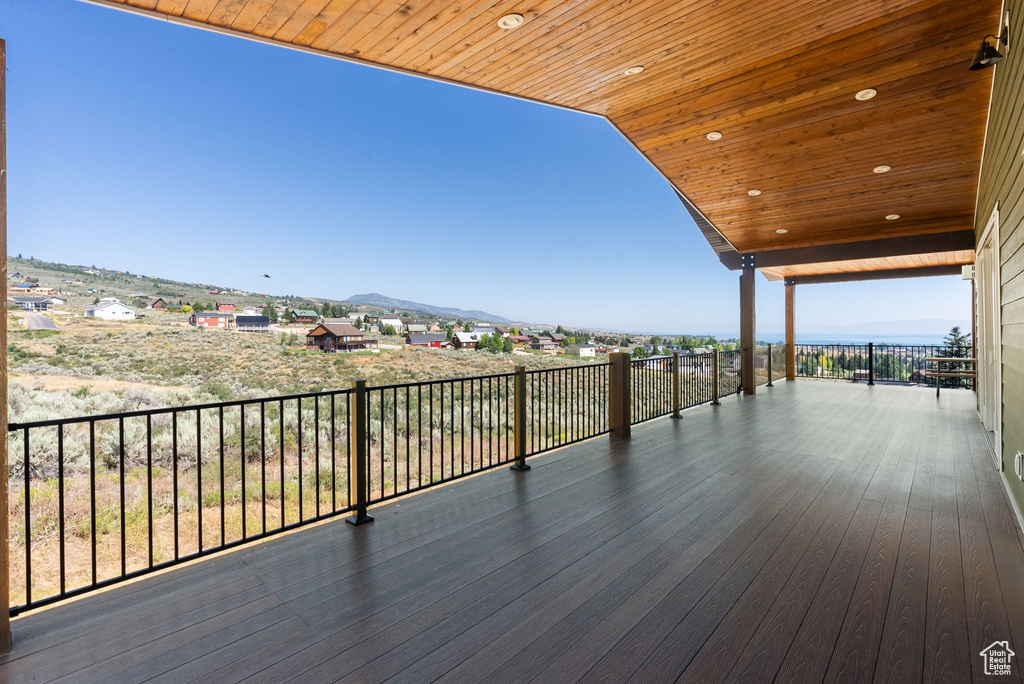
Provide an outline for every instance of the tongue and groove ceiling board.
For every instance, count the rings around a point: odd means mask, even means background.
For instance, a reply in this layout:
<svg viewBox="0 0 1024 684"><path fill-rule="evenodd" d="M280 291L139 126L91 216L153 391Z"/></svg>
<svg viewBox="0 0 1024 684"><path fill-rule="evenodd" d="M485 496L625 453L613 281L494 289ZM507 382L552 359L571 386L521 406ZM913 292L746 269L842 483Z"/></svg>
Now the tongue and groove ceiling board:
<svg viewBox="0 0 1024 684"><path fill-rule="evenodd" d="M750 252L972 229L992 70L971 72L966 68L982 36L998 31L999 1L830 0L407 0L89 0L237 34L403 70L605 116L638 148L725 239L714 248ZM498 28L497 19L510 12L525 15L525 24L511 31ZM875 98L859 102L853 95L866 87L878 90ZM643 65L642 74L625 76L625 69ZM887 174L872 173L880 164L893 167ZM722 140L707 140L710 131L721 131Z"/></svg>

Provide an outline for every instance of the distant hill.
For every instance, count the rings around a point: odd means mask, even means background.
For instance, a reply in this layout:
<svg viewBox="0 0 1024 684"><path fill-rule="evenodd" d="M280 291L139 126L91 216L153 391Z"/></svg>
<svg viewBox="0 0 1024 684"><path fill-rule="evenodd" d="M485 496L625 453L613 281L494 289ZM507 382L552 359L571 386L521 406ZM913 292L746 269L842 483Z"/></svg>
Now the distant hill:
<svg viewBox="0 0 1024 684"><path fill-rule="evenodd" d="M965 332L970 332L971 325L969 321L948 319L919 319L917 320L883 321L857 324L824 326L812 326L805 332L812 333L833 333L880 334L946 334L953 326L958 326Z"/></svg>
<svg viewBox="0 0 1024 684"><path fill-rule="evenodd" d="M351 303L384 307L387 308L417 311L439 315L449 316L460 319L471 319L484 322L510 324L514 322L503 317L477 310L465 310L448 307L442 307L389 297L378 293L356 294L345 301Z"/></svg>

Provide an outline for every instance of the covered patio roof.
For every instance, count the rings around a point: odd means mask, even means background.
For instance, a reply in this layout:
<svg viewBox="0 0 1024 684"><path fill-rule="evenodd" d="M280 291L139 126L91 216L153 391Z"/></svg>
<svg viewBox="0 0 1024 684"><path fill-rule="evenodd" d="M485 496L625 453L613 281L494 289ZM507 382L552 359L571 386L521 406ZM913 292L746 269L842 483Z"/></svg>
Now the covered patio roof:
<svg viewBox="0 0 1024 684"><path fill-rule="evenodd" d="M849 5L814 0L703 3L673 0L547 0L527 5L511 1L441 0L87 0L239 36L412 73L603 116L661 171L678 192L725 265L739 269L738 255L917 236L901 253L855 257L845 249L789 272L779 266L763 267L768 278L846 274L846 279L946 266L948 272L973 260L973 220L992 72L970 72L966 66L981 37L996 30L1000 6L997 0L960 4L928 0L867 0ZM949 250L931 237L955 234L970 246ZM521 14L522 24L509 30L498 27L500 17Z"/></svg>

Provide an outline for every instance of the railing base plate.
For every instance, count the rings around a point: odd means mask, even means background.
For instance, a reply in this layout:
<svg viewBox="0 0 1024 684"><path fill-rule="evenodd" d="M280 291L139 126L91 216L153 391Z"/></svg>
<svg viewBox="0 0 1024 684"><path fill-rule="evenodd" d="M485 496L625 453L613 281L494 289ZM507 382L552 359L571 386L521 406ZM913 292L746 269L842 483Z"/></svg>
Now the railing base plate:
<svg viewBox="0 0 1024 684"><path fill-rule="evenodd" d="M515 463L514 465L510 466L510 470L516 471L520 472L530 470L531 466L527 464L520 465Z"/></svg>
<svg viewBox="0 0 1024 684"><path fill-rule="evenodd" d="M359 526L364 524L373 522L374 518L366 513L362 515L356 515L350 516L345 518L346 522L350 524L355 526Z"/></svg>

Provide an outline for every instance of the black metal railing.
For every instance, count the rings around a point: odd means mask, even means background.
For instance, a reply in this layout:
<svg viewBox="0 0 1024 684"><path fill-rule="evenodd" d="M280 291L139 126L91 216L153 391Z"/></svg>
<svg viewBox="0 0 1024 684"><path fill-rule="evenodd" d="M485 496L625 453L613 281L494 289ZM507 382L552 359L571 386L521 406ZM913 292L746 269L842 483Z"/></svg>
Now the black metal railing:
<svg viewBox="0 0 1024 684"><path fill-rule="evenodd" d="M933 357L956 358L970 358L973 349L968 345L898 345L869 343L864 345L796 345L796 375L806 377L859 381L934 385L935 379L927 377L925 371L936 364L929 364L925 359ZM974 388L972 378L941 378L941 386L945 388ZM949 363L943 367L955 370L970 370L969 364Z"/></svg>
<svg viewBox="0 0 1024 684"><path fill-rule="evenodd" d="M25 522L11 527L11 547L26 549L21 558L11 554L12 614L276 533L351 510L348 473L351 461L349 431L350 389L327 392L9 425L11 513Z"/></svg>
<svg viewBox="0 0 1024 684"><path fill-rule="evenodd" d="M720 396L738 393L743 389L741 367L742 351L738 350L719 351L719 392Z"/></svg>
<svg viewBox="0 0 1024 684"><path fill-rule="evenodd" d="M526 401L525 405L528 428L526 432L526 454L532 455L608 433L608 363L601 363L552 369L530 371L526 373Z"/></svg>
<svg viewBox="0 0 1024 684"><path fill-rule="evenodd" d="M673 409L673 356L655 356L643 359L634 359L630 361L631 399L631 422L636 424L671 413Z"/></svg>
<svg viewBox="0 0 1024 684"><path fill-rule="evenodd" d="M658 356L631 361L631 422L635 424L670 414L677 411L713 401L713 353L696 355L686 354ZM675 373L676 358L678 359L679 371Z"/></svg>
<svg viewBox="0 0 1024 684"><path fill-rule="evenodd" d="M426 382L367 387L368 503L377 503L509 462L512 458L513 373Z"/></svg>

